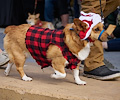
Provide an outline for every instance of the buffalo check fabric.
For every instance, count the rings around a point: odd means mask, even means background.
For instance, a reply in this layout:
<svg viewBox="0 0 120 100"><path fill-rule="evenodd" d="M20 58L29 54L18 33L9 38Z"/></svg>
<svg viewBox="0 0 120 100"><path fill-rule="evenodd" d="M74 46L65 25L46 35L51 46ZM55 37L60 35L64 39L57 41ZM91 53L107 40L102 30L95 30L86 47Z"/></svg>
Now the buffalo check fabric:
<svg viewBox="0 0 120 100"><path fill-rule="evenodd" d="M31 26L28 30L26 34L26 38L25 40L27 49L28 49L32 56L41 67L42 68L46 67L51 66L51 61L46 58L46 53L49 45L52 44L53 44L59 47L60 48L62 53L64 57L69 63L66 67L72 69L76 68L77 64L81 61L79 60L70 52L68 48L64 42L63 37L64 39L64 34L62 30L51 30L47 28L47 29L42 28L37 26Z"/></svg>

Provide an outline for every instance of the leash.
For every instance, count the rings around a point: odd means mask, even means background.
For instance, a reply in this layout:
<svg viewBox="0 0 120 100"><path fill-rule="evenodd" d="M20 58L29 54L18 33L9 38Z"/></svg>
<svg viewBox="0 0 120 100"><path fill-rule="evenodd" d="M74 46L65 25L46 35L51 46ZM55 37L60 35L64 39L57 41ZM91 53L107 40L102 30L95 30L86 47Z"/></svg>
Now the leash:
<svg viewBox="0 0 120 100"><path fill-rule="evenodd" d="M72 28L68 29L73 31L75 29ZM78 37L80 35L75 32Z"/></svg>
<svg viewBox="0 0 120 100"><path fill-rule="evenodd" d="M102 6L101 1L102 0L98 0L100 1L100 5L101 13L101 19L103 24L104 22L104 18L102 8L101 4Z"/></svg>
<svg viewBox="0 0 120 100"><path fill-rule="evenodd" d="M35 12L37 5L37 0L35 0L34 10L33 14L35 14Z"/></svg>

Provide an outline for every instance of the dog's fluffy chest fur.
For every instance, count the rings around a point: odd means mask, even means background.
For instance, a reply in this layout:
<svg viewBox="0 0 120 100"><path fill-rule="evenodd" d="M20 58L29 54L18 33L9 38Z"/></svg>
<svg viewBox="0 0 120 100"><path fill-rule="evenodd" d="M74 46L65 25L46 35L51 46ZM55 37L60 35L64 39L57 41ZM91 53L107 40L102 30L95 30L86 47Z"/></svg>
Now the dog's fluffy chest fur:
<svg viewBox="0 0 120 100"><path fill-rule="evenodd" d="M77 58L81 60L85 60L88 56L90 52L90 46L91 46L90 42L88 42L85 47L78 52L78 54L74 54Z"/></svg>

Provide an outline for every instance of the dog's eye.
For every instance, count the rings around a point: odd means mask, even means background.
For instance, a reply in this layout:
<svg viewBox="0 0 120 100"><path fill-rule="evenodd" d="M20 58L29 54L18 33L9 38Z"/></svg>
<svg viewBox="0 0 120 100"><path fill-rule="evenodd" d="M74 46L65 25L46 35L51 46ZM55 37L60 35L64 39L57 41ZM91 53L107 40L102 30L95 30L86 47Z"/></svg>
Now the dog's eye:
<svg viewBox="0 0 120 100"><path fill-rule="evenodd" d="M95 31L100 31L99 28L96 28Z"/></svg>

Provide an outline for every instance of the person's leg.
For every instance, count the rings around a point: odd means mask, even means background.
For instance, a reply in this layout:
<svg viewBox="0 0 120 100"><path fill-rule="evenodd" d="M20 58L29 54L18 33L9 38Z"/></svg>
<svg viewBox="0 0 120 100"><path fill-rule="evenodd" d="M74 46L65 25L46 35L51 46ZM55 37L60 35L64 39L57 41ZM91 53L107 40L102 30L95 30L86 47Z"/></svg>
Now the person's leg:
<svg viewBox="0 0 120 100"><path fill-rule="evenodd" d="M78 5L78 0L74 0L74 16L75 18L79 18L80 14L80 10L81 8L79 7L82 7ZM80 8L80 9L79 10L79 8Z"/></svg>
<svg viewBox="0 0 120 100"><path fill-rule="evenodd" d="M63 27L64 25L64 27L68 24L69 14L65 14L61 15L61 21Z"/></svg>
<svg viewBox="0 0 120 100"><path fill-rule="evenodd" d="M82 8L82 11L87 12L85 13L92 12L94 9L95 13L97 13L101 15L100 1L100 0L82 0L82 6L81 4ZM104 17L108 16L110 13L116 10L117 6L119 6L119 3L117 1L113 0L101 0L101 3L102 8Z"/></svg>
<svg viewBox="0 0 120 100"><path fill-rule="evenodd" d="M119 5L120 7L120 3L116 1L120 1L120 0L114 1L116 0L106 0L105 10L104 8L103 11L104 17L106 17L111 13L116 10Z"/></svg>
<svg viewBox="0 0 120 100"><path fill-rule="evenodd" d="M91 47L91 51L89 56L85 61L85 65L84 74L85 76L94 78L102 80L106 80L113 79L119 77L120 77L120 72L118 71L112 71L108 69L109 68L105 66L103 60L104 59L103 50L102 44L98 41L95 41L93 47ZM100 1L98 0L83 0L82 3L82 11L87 12L87 13L93 11L96 13L100 14L101 15L100 5ZM115 10L117 6L116 5L116 1L112 0L101 0L102 2L102 9L104 13L105 18L108 14L109 11L109 14L114 11L114 8ZM111 9L112 10L107 10L107 8L111 8ZM111 7L111 5L113 2L113 6Z"/></svg>
<svg viewBox="0 0 120 100"><path fill-rule="evenodd" d="M93 46L91 47L91 51L89 56L88 57L85 61L85 63L84 76L97 79L102 80L109 80L113 79L118 78L120 77L120 72L118 71L113 71L109 69L109 68L105 66L103 61L104 59L103 54L103 50L102 45L100 41L95 41Z"/></svg>
<svg viewBox="0 0 120 100"><path fill-rule="evenodd" d="M40 13L40 20L44 21L44 4L45 6L44 0L39 0L41 1L37 1L37 7L35 13L37 13L35 14Z"/></svg>
<svg viewBox="0 0 120 100"><path fill-rule="evenodd" d="M58 6L59 14L61 18L62 27L63 25L65 28L66 24L68 24L69 17L68 10L68 4L67 0L57 0L56 2Z"/></svg>
<svg viewBox="0 0 120 100"><path fill-rule="evenodd" d="M53 22L54 16L54 2L53 4L54 0L45 0L45 6L44 13L45 21L52 22Z"/></svg>
<svg viewBox="0 0 120 100"><path fill-rule="evenodd" d="M90 71L96 68L104 65L103 61L104 59L103 54L103 50L101 42L98 40L94 42L93 46L91 46L91 50L89 51L91 51L89 55L85 61L84 64L85 62L85 69L83 70L87 71Z"/></svg>
<svg viewBox="0 0 120 100"><path fill-rule="evenodd" d="M94 47L91 48L90 56L87 58L85 62L86 66L85 70L88 71L92 70L103 65L104 65L103 60L104 59L103 54L103 48L101 43L99 42L95 42L97 43L93 43L95 44ZM92 9L95 9L96 13L100 13L98 14L102 13L100 11L100 1L98 0L83 0L82 3L82 11L87 12L91 12ZM109 12L109 15L113 10L114 8L115 10L117 6L115 5L117 5L115 1L113 0L101 0L102 6L103 11L105 12L105 11ZM109 11L107 11L108 5L109 7L110 8L112 9ZM111 6L111 3L113 3L113 4L112 8L109 6ZM106 13L105 16L107 16ZM90 61L90 65L89 63Z"/></svg>
<svg viewBox="0 0 120 100"><path fill-rule="evenodd" d="M120 38L116 38L118 39L114 39L107 41L109 42L102 42L102 44L103 48L107 51L120 51Z"/></svg>

